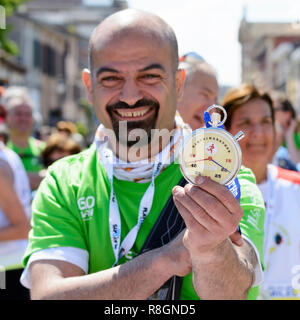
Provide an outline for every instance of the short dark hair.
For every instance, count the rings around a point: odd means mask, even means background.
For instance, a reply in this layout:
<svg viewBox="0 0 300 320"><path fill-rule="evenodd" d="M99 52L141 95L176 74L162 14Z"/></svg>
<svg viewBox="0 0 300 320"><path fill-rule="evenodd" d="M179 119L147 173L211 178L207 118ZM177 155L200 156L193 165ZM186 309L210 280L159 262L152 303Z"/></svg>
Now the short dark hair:
<svg viewBox="0 0 300 320"><path fill-rule="evenodd" d="M277 102L279 103L279 107L275 107L275 111L280 110L286 112L290 112L292 117L292 119L296 119L297 116L296 113L295 109L292 104L285 96L286 95L278 96Z"/></svg>
<svg viewBox="0 0 300 320"><path fill-rule="evenodd" d="M41 152L41 157L43 164L46 168L51 164L52 164L51 158L51 154L56 151L66 152L70 155L78 153L82 150L81 146L74 140L71 138L61 134L62 133L55 133L48 137L47 143L45 149Z"/></svg>

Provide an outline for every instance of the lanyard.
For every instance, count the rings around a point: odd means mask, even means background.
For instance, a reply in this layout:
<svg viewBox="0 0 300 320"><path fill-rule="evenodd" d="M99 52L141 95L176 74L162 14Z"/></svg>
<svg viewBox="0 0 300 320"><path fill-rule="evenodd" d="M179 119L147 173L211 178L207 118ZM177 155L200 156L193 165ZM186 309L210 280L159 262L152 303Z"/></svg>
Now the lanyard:
<svg viewBox="0 0 300 320"><path fill-rule="evenodd" d="M134 244L138 233L143 222L151 210L154 194L155 187L154 180L161 171L164 161L169 154L169 148L165 147L161 153L157 154L154 160L154 164L152 170L151 182L140 202L137 223L129 232L121 243L121 221L119 208L113 186L113 151L107 148L100 151L101 157L101 161L106 171L111 188L109 212L109 220L110 236L115 258L114 266L116 266L120 258L127 254Z"/></svg>

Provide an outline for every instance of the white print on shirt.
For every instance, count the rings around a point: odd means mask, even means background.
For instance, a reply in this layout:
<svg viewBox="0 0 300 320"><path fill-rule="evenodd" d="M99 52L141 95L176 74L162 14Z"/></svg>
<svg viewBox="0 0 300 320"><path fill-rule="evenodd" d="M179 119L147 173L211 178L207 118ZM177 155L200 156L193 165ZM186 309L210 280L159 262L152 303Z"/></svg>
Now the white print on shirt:
<svg viewBox="0 0 300 320"><path fill-rule="evenodd" d="M90 220L93 216L94 211L95 199L94 197L90 195L91 196L86 197L82 197L77 200L78 207L80 211L81 216L84 222L85 221Z"/></svg>
<svg viewBox="0 0 300 320"><path fill-rule="evenodd" d="M246 193L249 198L250 203L254 205L261 205L260 198L258 197L257 196L255 192L254 192L252 187L247 185L246 183L244 186L243 184L243 192L245 195Z"/></svg>
<svg viewBox="0 0 300 320"><path fill-rule="evenodd" d="M247 218L247 222L251 224L257 231L260 231L259 227L258 227L260 215L260 209L258 208L254 208L256 209L251 209L249 214Z"/></svg>

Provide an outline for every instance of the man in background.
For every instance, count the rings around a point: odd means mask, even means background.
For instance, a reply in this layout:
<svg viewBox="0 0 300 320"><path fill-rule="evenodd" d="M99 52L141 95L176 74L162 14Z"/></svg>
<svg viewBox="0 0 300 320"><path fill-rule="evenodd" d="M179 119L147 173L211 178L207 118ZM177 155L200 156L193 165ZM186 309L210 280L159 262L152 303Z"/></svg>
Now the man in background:
<svg viewBox="0 0 300 320"><path fill-rule="evenodd" d="M204 126L203 114L206 109L217 102L219 88L218 85L216 73L212 66L207 63L202 57L193 52L191 52L180 58L179 68L184 69L186 74L183 95L178 104L178 110L185 123L189 124L193 130L197 129Z"/></svg>

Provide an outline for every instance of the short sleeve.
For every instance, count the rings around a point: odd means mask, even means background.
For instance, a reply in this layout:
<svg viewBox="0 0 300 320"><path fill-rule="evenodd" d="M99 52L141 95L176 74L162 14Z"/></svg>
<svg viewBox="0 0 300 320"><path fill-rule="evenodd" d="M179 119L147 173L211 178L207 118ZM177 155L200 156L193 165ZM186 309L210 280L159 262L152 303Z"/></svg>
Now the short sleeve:
<svg viewBox="0 0 300 320"><path fill-rule="evenodd" d="M244 213L241 221L240 226L242 234L246 239L250 240L251 244L255 246L259 255L260 259L260 263L263 270L264 270L263 250L264 238L265 205L262 195L256 183L255 177L252 171L247 168L243 167L239 174L239 180L241 188L241 196L240 203ZM258 286L251 288L248 295L248 299L256 299L258 295Z"/></svg>
<svg viewBox="0 0 300 320"><path fill-rule="evenodd" d="M29 243L23 260L25 266L31 254L39 250L58 247L72 247L87 250L81 222L77 215L78 211L75 198L72 187L68 179L69 172L67 166L54 166L52 170L48 171L47 175L42 182L34 198L32 206L32 215L31 224L32 228L29 234Z"/></svg>
<svg viewBox="0 0 300 320"><path fill-rule="evenodd" d="M243 168L242 172L239 176L239 180L241 187L241 196L240 203L244 213L240 225L242 233L251 240L251 241L256 247L259 253L262 265L263 267L263 254L264 232L265 210L265 206L263 198L261 193L256 183L254 175L250 169Z"/></svg>

